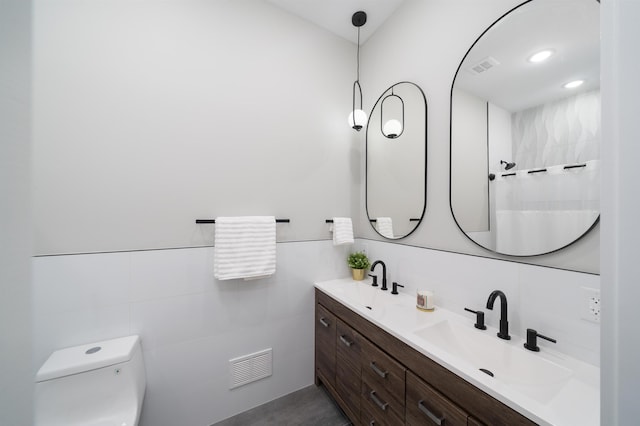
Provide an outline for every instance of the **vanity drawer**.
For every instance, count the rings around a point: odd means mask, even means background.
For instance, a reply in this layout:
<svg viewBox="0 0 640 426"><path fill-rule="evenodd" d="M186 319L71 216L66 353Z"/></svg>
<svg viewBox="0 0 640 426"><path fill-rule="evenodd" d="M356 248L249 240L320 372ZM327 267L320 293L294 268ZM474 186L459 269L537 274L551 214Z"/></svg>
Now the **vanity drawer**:
<svg viewBox="0 0 640 426"><path fill-rule="evenodd" d="M372 376L368 374L364 374L362 378L361 409L372 414L381 424L392 426L405 424L404 419L404 404L400 404L396 398L392 397L389 391L380 385L368 383L368 379Z"/></svg>
<svg viewBox="0 0 640 426"><path fill-rule="evenodd" d="M458 426L467 426L468 414L459 408L426 383L410 372L407 372L406 409L406 425L435 425Z"/></svg>
<svg viewBox="0 0 640 426"><path fill-rule="evenodd" d="M406 370L404 366L400 364L384 352L367 340L363 339L362 348L362 357L361 355L363 377L366 373L372 386L385 389L395 397L400 402L404 405L405 395L405 374Z"/></svg>
<svg viewBox="0 0 640 426"><path fill-rule="evenodd" d="M369 410L367 404L362 404L361 410L360 421L361 426L388 426L388 425L382 416L374 414L371 410Z"/></svg>
<svg viewBox="0 0 640 426"><path fill-rule="evenodd" d="M316 304L316 310L315 333L315 353L316 371L322 375L324 379L333 387L335 386L336 368L336 338L337 320L335 316L320 304Z"/></svg>

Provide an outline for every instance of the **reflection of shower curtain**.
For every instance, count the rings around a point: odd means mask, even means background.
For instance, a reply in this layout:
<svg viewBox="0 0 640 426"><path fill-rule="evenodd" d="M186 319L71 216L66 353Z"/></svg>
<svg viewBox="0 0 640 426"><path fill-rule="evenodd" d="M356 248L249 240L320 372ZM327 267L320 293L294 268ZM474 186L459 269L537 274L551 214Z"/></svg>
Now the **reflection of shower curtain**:
<svg viewBox="0 0 640 426"><path fill-rule="evenodd" d="M529 174L525 171L518 171L516 176L498 177L495 181L495 209L494 228L497 252L519 255L528 255L544 253L566 246L582 235L595 221L599 214L599 172L598 161L588 161L586 167L564 169L563 165L547 167L547 172Z"/></svg>

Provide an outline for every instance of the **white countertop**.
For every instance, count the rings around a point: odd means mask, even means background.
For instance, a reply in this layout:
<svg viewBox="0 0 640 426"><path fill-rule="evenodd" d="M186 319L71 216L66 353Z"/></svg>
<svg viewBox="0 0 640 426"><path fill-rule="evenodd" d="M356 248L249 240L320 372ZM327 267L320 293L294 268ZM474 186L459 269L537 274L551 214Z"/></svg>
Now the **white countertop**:
<svg viewBox="0 0 640 426"><path fill-rule="evenodd" d="M539 352L527 351L523 346L524 340L514 335L510 341L499 339L496 335L497 329L488 326L486 331L474 329L475 317L472 313L467 317L436 306L433 312L422 311L416 308L416 296L405 293L394 295L371 286L371 280L357 281L346 278L315 283L315 287L343 304L358 314L462 378L540 425L569 426L594 426L600 424L600 397L599 368L545 347ZM420 331L434 325L451 327L462 331L473 340L478 339L491 343L490 347L503 348L525 363L544 364L552 367L551 372L559 371L563 373L547 378L542 377L535 383L528 382L524 386L516 380L499 380L480 371L462 356L445 350L444 346L435 344L426 337L421 336ZM502 350L496 350L496 361L500 358ZM496 344L485 336L495 337ZM518 371L527 371L527 366ZM429 332L438 329L432 327Z"/></svg>

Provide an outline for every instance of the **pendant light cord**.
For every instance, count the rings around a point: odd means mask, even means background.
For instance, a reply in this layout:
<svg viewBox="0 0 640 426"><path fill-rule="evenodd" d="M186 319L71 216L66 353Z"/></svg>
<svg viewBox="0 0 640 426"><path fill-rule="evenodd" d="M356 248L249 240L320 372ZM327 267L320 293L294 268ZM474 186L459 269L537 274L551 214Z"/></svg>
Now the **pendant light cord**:
<svg viewBox="0 0 640 426"><path fill-rule="evenodd" d="M356 81L360 82L359 81L360 61L360 27L358 27L357 40L357 76Z"/></svg>

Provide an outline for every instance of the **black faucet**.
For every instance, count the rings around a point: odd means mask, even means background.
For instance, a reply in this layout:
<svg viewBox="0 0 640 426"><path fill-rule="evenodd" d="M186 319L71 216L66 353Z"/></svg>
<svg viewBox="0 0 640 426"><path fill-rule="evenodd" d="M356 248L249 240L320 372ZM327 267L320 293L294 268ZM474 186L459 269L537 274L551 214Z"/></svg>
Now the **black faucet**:
<svg viewBox="0 0 640 426"><path fill-rule="evenodd" d="M499 330L500 330L497 334L498 337L506 340L510 340L511 338L508 333L507 306L507 299L505 295L502 291L498 290L494 290L490 295L487 302L486 309L493 310L494 301L497 297L501 297L501 313L499 325Z"/></svg>
<svg viewBox="0 0 640 426"><path fill-rule="evenodd" d="M381 260L377 260L372 264L371 268L371 272L373 272L375 268L378 264L381 264L383 269L382 284L381 290L386 291L388 290L387 286L386 267L385 263Z"/></svg>

